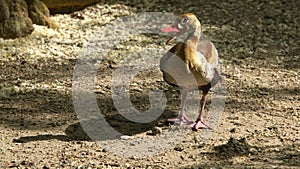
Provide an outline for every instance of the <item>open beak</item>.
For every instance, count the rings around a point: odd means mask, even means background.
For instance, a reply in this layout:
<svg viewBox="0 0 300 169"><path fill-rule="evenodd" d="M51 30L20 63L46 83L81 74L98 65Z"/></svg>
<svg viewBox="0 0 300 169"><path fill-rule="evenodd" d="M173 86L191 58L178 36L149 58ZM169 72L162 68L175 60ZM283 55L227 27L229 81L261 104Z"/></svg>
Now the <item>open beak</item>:
<svg viewBox="0 0 300 169"><path fill-rule="evenodd" d="M166 41L166 44L170 43L172 41L177 37L186 32L184 30L180 30L178 27L178 26L177 22L176 24L166 27L162 29L162 32L169 33L175 33L173 36Z"/></svg>

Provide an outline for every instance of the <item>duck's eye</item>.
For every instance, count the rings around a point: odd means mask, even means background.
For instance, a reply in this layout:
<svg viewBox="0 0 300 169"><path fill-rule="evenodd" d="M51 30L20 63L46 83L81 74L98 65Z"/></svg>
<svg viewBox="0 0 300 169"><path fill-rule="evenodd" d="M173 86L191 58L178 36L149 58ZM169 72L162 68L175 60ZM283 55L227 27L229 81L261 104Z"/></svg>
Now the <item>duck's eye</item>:
<svg viewBox="0 0 300 169"><path fill-rule="evenodd" d="M184 23L186 23L190 20L187 18L183 18L181 22Z"/></svg>

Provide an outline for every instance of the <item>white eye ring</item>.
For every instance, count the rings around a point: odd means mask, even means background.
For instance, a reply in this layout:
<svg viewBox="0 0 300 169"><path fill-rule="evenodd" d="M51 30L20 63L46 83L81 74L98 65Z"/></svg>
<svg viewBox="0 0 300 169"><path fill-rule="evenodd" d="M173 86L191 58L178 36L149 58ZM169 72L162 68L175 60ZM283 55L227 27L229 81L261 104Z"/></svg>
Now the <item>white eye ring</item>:
<svg viewBox="0 0 300 169"><path fill-rule="evenodd" d="M178 23L178 28L181 29L184 27L182 25Z"/></svg>
<svg viewBox="0 0 300 169"><path fill-rule="evenodd" d="M186 23L190 20L187 18L183 18L181 21L181 23Z"/></svg>

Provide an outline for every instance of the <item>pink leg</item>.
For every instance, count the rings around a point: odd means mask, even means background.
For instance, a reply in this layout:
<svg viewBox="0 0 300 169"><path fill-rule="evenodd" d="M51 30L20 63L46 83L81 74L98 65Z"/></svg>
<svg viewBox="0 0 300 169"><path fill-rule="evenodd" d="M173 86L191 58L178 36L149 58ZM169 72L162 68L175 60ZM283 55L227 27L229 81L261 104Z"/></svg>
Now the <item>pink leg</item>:
<svg viewBox="0 0 300 169"><path fill-rule="evenodd" d="M192 125L193 127L194 122L190 120L189 119L186 115L185 112L185 105L188 92L187 90L183 89L182 88L181 95L181 109L179 114L178 117L170 119L168 119L168 121L178 125L183 126L183 125L188 126Z"/></svg>
<svg viewBox="0 0 300 169"><path fill-rule="evenodd" d="M201 107L198 118L197 117L196 123L193 127L193 130L197 131L198 129L202 128L209 129L213 129L206 124L204 122L203 118L204 110L206 102L206 96L208 93L209 92L204 92L202 98L200 102L201 103Z"/></svg>

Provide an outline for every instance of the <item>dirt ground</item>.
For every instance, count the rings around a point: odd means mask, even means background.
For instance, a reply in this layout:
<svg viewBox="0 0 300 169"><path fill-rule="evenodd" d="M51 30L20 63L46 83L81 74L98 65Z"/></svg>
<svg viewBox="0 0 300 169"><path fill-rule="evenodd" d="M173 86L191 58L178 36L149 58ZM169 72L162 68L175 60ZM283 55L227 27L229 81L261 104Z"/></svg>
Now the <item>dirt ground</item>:
<svg viewBox="0 0 300 169"><path fill-rule="evenodd" d="M57 14L52 17L61 27L58 31L35 25L35 30L31 36L14 40L0 40L0 140L0 168L157 168L300 168L300 40L300 2L296 0L286 1L282 0L240 1L231 0L215 1L137 1L118 1L108 0L103 4L99 4L71 14ZM179 14L189 12L196 14L201 20L206 34L219 50L222 75L226 84L226 100L224 110L220 120L212 132L212 136L205 140L200 138L206 131L195 132L188 129L182 129L184 134L181 140L170 143L175 145L153 155L143 157L118 155L112 152L113 149L89 139L82 129L74 109L72 97L72 81L75 64L86 42L96 30L120 17L140 12L155 12ZM158 67L143 71L134 78L130 85L130 97L133 104L138 110L145 111L149 109L149 94L151 90L163 89L167 99L166 109L159 118L149 123L138 123L130 121L118 113L113 101L111 91L112 74L119 66L122 59L135 50L152 47L165 50L171 47L164 44L168 37L152 34L143 34L127 39L109 52L98 66L95 90L97 103L107 122L123 136L118 139L100 140L107 145L114 145L118 142L123 143L136 139L145 140L153 140L174 128L165 122L170 116L176 116L180 108L180 95L179 90L166 84L163 80ZM212 91L209 95L207 110L210 108ZM150 134L158 126L160 134ZM147 150L147 144L139 149ZM165 138L172 140L172 136Z"/></svg>

